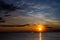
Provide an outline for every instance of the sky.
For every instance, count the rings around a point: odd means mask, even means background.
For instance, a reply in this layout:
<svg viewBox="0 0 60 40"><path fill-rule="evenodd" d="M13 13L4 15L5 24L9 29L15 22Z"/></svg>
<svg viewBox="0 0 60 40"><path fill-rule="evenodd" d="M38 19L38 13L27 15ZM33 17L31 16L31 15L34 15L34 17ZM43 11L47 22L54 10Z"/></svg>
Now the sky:
<svg viewBox="0 0 60 40"><path fill-rule="evenodd" d="M6 22L2 23L0 23L0 25L15 25L28 24L43 24L56 26L60 26L60 0L2 0L6 3L9 4L13 4L13 6L24 8L24 10L18 10L7 13L12 16L8 17L3 17L5 11L7 10L0 10L0 16L1 18L2 16Z"/></svg>

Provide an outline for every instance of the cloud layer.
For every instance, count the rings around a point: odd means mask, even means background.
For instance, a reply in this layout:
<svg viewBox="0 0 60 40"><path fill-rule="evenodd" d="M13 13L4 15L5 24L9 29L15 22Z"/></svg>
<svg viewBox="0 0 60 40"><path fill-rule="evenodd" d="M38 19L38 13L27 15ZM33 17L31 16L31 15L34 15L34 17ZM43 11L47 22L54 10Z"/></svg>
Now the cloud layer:
<svg viewBox="0 0 60 40"><path fill-rule="evenodd" d="M6 20L6 23L2 23L0 24L6 24L7 23L8 24L13 24L11 23L16 24L20 24L33 23L40 23L47 24L51 25L49 24L54 25L59 25L60 23L60 0L20 0L16 1L14 0L10 0L9 3L11 3L15 6L22 7L26 9L24 10L18 10L14 12L9 13L12 15L9 20L9 18L7 18L8 22ZM6 1L7 3L9 2L7 1ZM12 23L9 22L10 20L11 22Z"/></svg>

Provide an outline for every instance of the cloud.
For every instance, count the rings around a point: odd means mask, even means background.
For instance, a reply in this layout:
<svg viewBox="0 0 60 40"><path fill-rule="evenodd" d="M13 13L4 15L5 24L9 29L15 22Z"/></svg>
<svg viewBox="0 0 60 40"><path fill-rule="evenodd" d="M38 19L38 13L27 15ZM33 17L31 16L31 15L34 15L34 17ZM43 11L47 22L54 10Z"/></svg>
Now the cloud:
<svg viewBox="0 0 60 40"><path fill-rule="evenodd" d="M48 24L59 25L60 23L60 17L59 12L60 14L59 8L60 10L60 5L59 1L49 0L32 0L34 1L30 0L24 0L20 1L17 1L17 3L18 5L16 6L21 7L19 6L26 8L25 10L18 10L11 13L10 12L11 16L12 14L11 19L7 18L8 22L6 22L7 24L10 23L11 25L11 23L16 24L20 24L33 23L41 23ZM14 0L13 4L15 2ZM21 1L21 5L20 3ZM11 22L9 22L9 21L10 21ZM16 22L18 23L15 23Z"/></svg>
<svg viewBox="0 0 60 40"><path fill-rule="evenodd" d="M24 8L14 6L13 4L9 4L2 0L1 2L0 0L0 11L3 11L4 13L3 14L5 15L1 16L0 22L5 22L5 20L2 20L4 16L5 17L12 16L9 14L8 13L15 11L17 10L15 9L24 10ZM4 11L5 11L6 12L4 12ZM2 14L2 13L1 12L1 14Z"/></svg>
<svg viewBox="0 0 60 40"><path fill-rule="evenodd" d="M47 13L43 13L37 12L35 15L34 13L28 14L28 15L34 18L35 18L35 20L40 22L41 23L49 24L53 24L57 25L60 24L60 20L57 20L56 17L51 16L54 14Z"/></svg>
<svg viewBox="0 0 60 40"><path fill-rule="evenodd" d="M41 10L51 8L50 6L40 4L36 4L28 7L31 7L29 8L40 9Z"/></svg>

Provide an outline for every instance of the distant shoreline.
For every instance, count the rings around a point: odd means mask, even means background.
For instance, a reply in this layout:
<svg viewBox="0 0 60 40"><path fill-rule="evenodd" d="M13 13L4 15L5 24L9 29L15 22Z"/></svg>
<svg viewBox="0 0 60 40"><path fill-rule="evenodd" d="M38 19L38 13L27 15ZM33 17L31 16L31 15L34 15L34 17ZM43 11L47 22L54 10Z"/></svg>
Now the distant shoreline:
<svg viewBox="0 0 60 40"><path fill-rule="evenodd" d="M11 32L5 31L0 31L0 33L39 33L41 32L32 31L9 31ZM41 33L45 33L50 32L48 33L53 32L60 32L60 31L45 31L47 32L43 32Z"/></svg>

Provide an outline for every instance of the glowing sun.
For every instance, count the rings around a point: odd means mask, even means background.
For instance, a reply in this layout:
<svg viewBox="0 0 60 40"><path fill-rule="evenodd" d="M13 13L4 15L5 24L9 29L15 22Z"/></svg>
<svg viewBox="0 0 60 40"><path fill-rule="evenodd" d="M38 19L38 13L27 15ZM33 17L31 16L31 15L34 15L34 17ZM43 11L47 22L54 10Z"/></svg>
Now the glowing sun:
<svg viewBox="0 0 60 40"><path fill-rule="evenodd" d="M42 28L38 28L38 30L42 31L43 29Z"/></svg>
<svg viewBox="0 0 60 40"><path fill-rule="evenodd" d="M45 30L45 26L43 25L38 25L38 31L39 31L41 32Z"/></svg>

